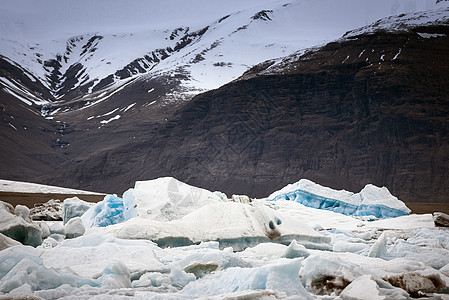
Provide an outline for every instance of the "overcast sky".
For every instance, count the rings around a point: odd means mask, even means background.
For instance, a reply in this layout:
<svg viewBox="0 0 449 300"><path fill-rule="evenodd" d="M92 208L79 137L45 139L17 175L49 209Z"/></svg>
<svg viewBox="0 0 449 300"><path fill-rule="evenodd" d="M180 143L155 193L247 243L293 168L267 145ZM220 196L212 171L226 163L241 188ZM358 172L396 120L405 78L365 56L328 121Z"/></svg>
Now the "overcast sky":
<svg viewBox="0 0 449 300"><path fill-rule="evenodd" d="M386 12L393 14L405 11L423 10L432 7L436 0L294 0L190 0L125 0L2 0L0 8L0 37L18 40L37 41L50 38L61 38L89 32L116 33L136 30L136 28L170 28L183 25L207 24L222 17L227 14L255 6L265 5L270 8L269 3L276 2L288 2L304 3L305 9L310 8L310 14L320 14L318 7L322 5L321 26L326 26L327 14L338 13L342 19L351 22L351 14L366 14L366 21L371 23L370 10L373 16L381 15ZM334 6L340 6L337 10ZM328 24L332 27L332 21Z"/></svg>

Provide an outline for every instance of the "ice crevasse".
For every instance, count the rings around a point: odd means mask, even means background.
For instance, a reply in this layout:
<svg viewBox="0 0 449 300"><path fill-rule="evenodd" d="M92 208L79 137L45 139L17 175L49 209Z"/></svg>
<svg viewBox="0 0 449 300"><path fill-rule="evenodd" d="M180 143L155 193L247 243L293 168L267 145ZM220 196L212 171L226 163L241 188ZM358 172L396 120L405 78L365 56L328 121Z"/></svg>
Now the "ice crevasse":
<svg viewBox="0 0 449 300"><path fill-rule="evenodd" d="M366 185L358 194L343 190L335 190L318 184L306 179L302 179L297 182L286 186L280 190L273 193L265 199L271 201L285 200L298 202L306 206L319 209L330 210L339 213L352 216L373 216L377 218L393 218L409 214L411 211L405 204L396 197L392 195L386 187L378 187L371 184Z"/></svg>

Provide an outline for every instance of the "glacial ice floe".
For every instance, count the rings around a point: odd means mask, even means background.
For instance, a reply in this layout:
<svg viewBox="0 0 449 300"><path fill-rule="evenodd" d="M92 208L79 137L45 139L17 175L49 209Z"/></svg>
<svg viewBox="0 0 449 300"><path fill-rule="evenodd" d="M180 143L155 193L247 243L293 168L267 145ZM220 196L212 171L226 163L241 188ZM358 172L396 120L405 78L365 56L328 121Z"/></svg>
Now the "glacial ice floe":
<svg viewBox="0 0 449 300"><path fill-rule="evenodd" d="M449 230L435 226L432 215L405 215L392 218L356 217L324 209L318 209L285 199L252 199L242 196L228 197L221 193L197 188L167 177L138 183L121 197L109 194L100 202L89 208L81 217L77 215L79 201L67 201L67 207L74 208L64 213L67 223L50 221L31 222L26 208L3 205L0 213L20 224L31 224L45 240L36 248L25 246L5 236L0 235L0 246L8 248L0 252L0 296L21 298L36 297L47 299L195 299L203 297L210 299L315 299L319 297L325 299L407 299L424 295L444 299L449 290ZM383 189L369 188L364 194L373 203L386 203L391 208L402 208L401 203L395 203ZM334 199L345 199L357 195L344 191L337 191L309 184L321 192L321 196Z"/></svg>
<svg viewBox="0 0 449 300"><path fill-rule="evenodd" d="M104 200L87 211L82 218L87 228L91 227L91 232L106 232L120 238L146 239L153 240L161 246L182 246L207 241L219 241L222 248L230 246L237 250L272 240L288 244L295 238L308 248L328 249L329 239L299 220L290 218L263 204L256 201L252 203L228 201L224 201L217 195L209 191L191 186L172 178L167 177L143 182L137 182L134 188L124 192L123 200L115 196L106 196Z"/></svg>

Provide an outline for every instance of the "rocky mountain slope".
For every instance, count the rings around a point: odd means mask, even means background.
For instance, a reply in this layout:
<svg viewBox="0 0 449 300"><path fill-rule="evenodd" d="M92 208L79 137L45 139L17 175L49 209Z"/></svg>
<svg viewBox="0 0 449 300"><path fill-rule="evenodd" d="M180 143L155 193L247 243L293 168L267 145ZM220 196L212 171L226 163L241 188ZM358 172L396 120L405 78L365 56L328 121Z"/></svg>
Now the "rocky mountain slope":
<svg viewBox="0 0 449 300"><path fill-rule="evenodd" d="M135 17L142 22L134 28L104 27L92 33L67 32L69 28L58 29L60 38L44 40L40 32L32 32L42 40L36 44L29 35L12 41L11 36L2 36L0 64L1 143L1 164L0 177L53 184L98 191L122 193L137 180L171 175L191 184L232 193L247 193L253 196L265 196L273 190L304 177L335 188L358 190L367 183L385 185L404 201L445 201L447 149L447 57L447 4L430 1L398 1L374 7L370 1L352 1L356 14L326 0L283 2L279 1L253 2L216 10L194 23L177 8L176 21ZM427 8L435 9L421 14L407 14L388 18L348 33L341 39L321 47L305 48L337 38L347 30L392 13L415 12ZM230 84L189 99L201 91L215 88L236 78L250 66L266 59L293 53L286 57L261 63ZM154 30L148 30L157 20L162 23ZM7 17L14 19L14 12Z"/></svg>
<svg viewBox="0 0 449 300"><path fill-rule="evenodd" d="M432 15L409 15L389 21L387 27L380 22L371 27L347 33L344 38L315 49L281 59L260 64L244 74L241 78L216 90L201 94L180 109L170 121L145 133L125 146L90 157L81 163L65 168L57 174L73 186L82 181L82 186L108 188L112 185L125 188L127 181L171 175L191 183L231 193L248 193L252 196L262 196L300 178L308 178L332 187L357 190L367 183L386 186L401 199L408 201L447 201L449 170L449 101L449 51L448 10L441 10ZM421 20L410 25L409 21L416 17Z"/></svg>

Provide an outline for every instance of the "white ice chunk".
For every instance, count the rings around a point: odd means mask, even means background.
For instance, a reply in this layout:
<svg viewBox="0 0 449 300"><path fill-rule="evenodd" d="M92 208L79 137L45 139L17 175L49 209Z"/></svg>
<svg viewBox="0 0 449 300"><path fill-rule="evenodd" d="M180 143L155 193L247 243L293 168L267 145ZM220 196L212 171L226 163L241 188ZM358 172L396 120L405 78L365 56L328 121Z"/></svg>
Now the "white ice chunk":
<svg viewBox="0 0 449 300"><path fill-rule="evenodd" d="M155 241L161 246L181 246L203 241L219 241L221 247L231 246L237 251L253 246L259 243L274 240L281 243L288 244L294 239L309 248L330 249L329 238L317 232L307 225L295 219L290 218L262 204L257 202L252 205L232 202L220 202L204 205L180 219L167 222L162 222L155 220L139 218L133 218L124 223L109 226L102 229L91 230L88 232L108 232L120 238L135 239L147 239Z"/></svg>
<svg viewBox="0 0 449 300"><path fill-rule="evenodd" d="M0 201L0 233L5 235L24 244L35 246L41 245L42 239L42 232L39 226L30 222L25 221L23 218L14 214L14 208L10 204Z"/></svg>
<svg viewBox="0 0 449 300"><path fill-rule="evenodd" d="M31 286L33 291L39 290L52 289L56 288L64 284L79 287L83 285L89 285L94 286L99 285L93 280L80 277L71 273L61 272L55 270L44 265L41 256L43 250L36 249L28 246L15 246L0 252L0 292L5 293L9 293L22 286L27 284ZM22 290L16 290L17 293Z"/></svg>
<svg viewBox="0 0 449 300"><path fill-rule="evenodd" d="M99 279L101 282L101 286L105 288L111 289L130 288L131 286L130 273L126 265L119 261L109 261L103 271L103 275Z"/></svg>
<svg viewBox="0 0 449 300"><path fill-rule="evenodd" d="M14 214L20 217L26 221L30 221L30 209L27 207L23 205L17 205L14 210Z"/></svg>
<svg viewBox="0 0 449 300"><path fill-rule="evenodd" d="M40 228L41 228L42 234L42 239L44 239L50 236L51 232L50 234L50 229L47 223L45 222L40 222L38 223Z"/></svg>
<svg viewBox="0 0 449 300"><path fill-rule="evenodd" d="M64 241L56 247L47 250L42 256L46 266L61 269L69 268L81 276L90 277L100 276L110 261L119 261L125 264L128 269L131 273L142 271L168 271L168 267L164 266L159 260L154 252L159 249L154 243L144 240L135 241L131 240L123 240L105 235L92 235L82 236L77 238Z"/></svg>
<svg viewBox="0 0 449 300"><path fill-rule="evenodd" d="M348 252L361 254L365 252L369 249L369 245L365 243L343 241L341 240L334 243L333 247L333 251L336 252Z"/></svg>
<svg viewBox="0 0 449 300"><path fill-rule="evenodd" d="M390 247L388 252L391 257L402 257L411 260L423 262L430 266L434 267L436 269L440 269L449 263L449 252L448 248L449 244L449 232L446 230L436 230L425 228L413 231L413 236L405 240L399 240Z"/></svg>
<svg viewBox="0 0 449 300"><path fill-rule="evenodd" d="M373 280L371 275L362 275L352 282L341 292L340 297L343 300L384 300L386 297L381 296L379 292L379 288L376 282Z"/></svg>
<svg viewBox="0 0 449 300"><path fill-rule="evenodd" d="M255 268L231 268L189 283L179 294L197 297L208 297L241 291L260 290L273 290L285 293L288 296L294 296L303 299L310 299L312 298L303 287L299 279L298 274L301 264L301 259L295 259Z"/></svg>
<svg viewBox="0 0 449 300"><path fill-rule="evenodd" d="M207 190L189 185L170 177L165 177L153 180L145 181L139 181L135 183L135 187L126 191L123 196L124 208L124 216L126 220L138 216L142 218L164 221L169 221L179 219L202 206L208 204L221 202L220 197L213 193Z"/></svg>
<svg viewBox="0 0 449 300"><path fill-rule="evenodd" d="M169 278L174 286L178 288L182 288L186 286L189 282L197 280L195 275L191 273L187 273L183 270L175 266L172 266Z"/></svg>
<svg viewBox="0 0 449 300"><path fill-rule="evenodd" d="M13 298L26 299L33 293L31 285L27 283L24 284L14 289L8 293L8 296Z"/></svg>
<svg viewBox="0 0 449 300"><path fill-rule="evenodd" d="M226 194L220 191L214 191L213 193L218 196L221 200L225 202L229 201L229 200Z"/></svg>
<svg viewBox="0 0 449 300"><path fill-rule="evenodd" d="M62 223L63 222L55 222L49 226L50 233L52 234L56 234L65 235L65 229Z"/></svg>
<svg viewBox="0 0 449 300"><path fill-rule="evenodd" d="M338 256L314 255L309 256L303 261L301 269L299 271L299 276L304 287L310 292L316 294L327 294L329 295L334 292L338 293L342 291L347 285L358 277L366 274L365 270L359 266L349 261L344 260Z"/></svg>
<svg viewBox="0 0 449 300"><path fill-rule="evenodd" d="M294 258L303 257L307 257L311 254L310 253L303 245L299 244L298 244L296 240L293 240L290 244L285 250L281 257L290 258L290 259Z"/></svg>
<svg viewBox="0 0 449 300"><path fill-rule="evenodd" d="M58 245L58 241L55 239L51 237L49 237L45 239L39 247L45 249L46 249L52 248Z"/></svg>
<svg viewBox="0 0 449 300"><path fill-rule="evenodd" d="M68 198L63 201L62 210L62 218L65 225L71 218L77 217L81 217L88 209L94 205L94 203L87 202L82 200L77 197L71 197L73 198Z"/></svg>
<svg viewBox="0 0 449 300"><path fill-rule="evenodd" d="M75 218L71 218L65 226L65 234L67 239L74 238L80 236L82 236L85 232L85 230L81 217L73 217Z"/></svg>
<svg viewBox="0 0 449 300"><path fill-rule="evenodd" d="M21 245L21 243L15 240L10 238L10 237L3 235L5 234L0 233L0 251L17 245Z"/></svg>
<svg viewBox="0 0 449 300"><path fill-rule="evenodd" d="M368 257L373 257L386 258L390 257L387 251L387 233L383 232L379 238L377 240L372 246L368 254Z"/></svg>
<svg viewBox="0 0 449 300"><path fill-rule="evenodd" d="M250 247L239 253L240 256L255 259L260 259L268 261L269 260L281 258L283 254L287 248L287 246L281 244L273 243L261 243L253 247Z"/></svg>

